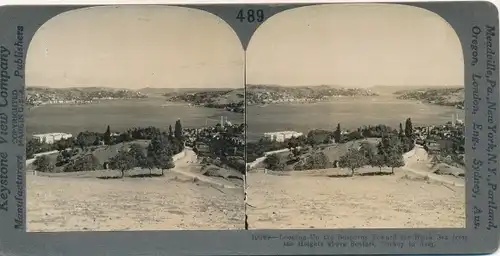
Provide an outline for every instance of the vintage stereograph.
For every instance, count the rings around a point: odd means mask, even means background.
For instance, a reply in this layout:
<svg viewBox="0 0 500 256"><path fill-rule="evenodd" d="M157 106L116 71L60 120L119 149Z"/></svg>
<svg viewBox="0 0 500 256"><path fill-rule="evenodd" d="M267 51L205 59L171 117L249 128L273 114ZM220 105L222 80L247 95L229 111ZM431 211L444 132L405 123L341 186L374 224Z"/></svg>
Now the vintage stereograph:
<svg viewBox="0 0 500 256"><path fill-rule="evenodd" d="M339 254L474 254L495 252L499 245L497 192L498 146L498 10L492 2L426 2L271 4L1 6L0 18L0 255L316 255Z"/></svg>

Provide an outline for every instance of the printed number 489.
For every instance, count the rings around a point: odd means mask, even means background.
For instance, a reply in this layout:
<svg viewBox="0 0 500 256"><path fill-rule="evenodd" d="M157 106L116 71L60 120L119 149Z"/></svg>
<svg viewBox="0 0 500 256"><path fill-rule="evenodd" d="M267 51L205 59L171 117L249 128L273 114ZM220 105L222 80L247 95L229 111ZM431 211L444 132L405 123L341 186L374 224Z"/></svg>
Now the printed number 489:
<svg viewBox="0 0 500 256"><path fill-rule="evenodd" d="M250 23L257 22L263 22L264 20L264 13L262 9L256 9L258 10L250 9L246 10L246 14L243 9L240 9L238 13L236 18L242 22L246 21Z"/></svg>

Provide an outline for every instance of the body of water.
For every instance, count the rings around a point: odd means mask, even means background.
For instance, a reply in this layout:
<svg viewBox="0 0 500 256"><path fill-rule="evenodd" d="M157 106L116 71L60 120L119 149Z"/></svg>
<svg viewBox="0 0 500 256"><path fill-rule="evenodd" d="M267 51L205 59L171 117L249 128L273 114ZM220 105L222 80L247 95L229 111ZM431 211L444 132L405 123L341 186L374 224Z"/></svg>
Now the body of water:
<svg viewBox="0 0 500 256"><path fill-rule="evenodd" d="M362 97L358 98L345 98L330 102L310 104L284 104L261 106L249 106L247 109L247 122L248 126L247 137L248 140L257 140L266 132L290 130L304 133L312 129L327 129L334 130L339 122L343 129L355 129L364 125L371 125L384 124L399 128L399 123L404 123L406 119L410 116L414 125L422 125L443 124L452 120L452 114L457 113L460 119L464 120L464 110L457 109L452 107L447 107L425 104L413 101L390 99L379 97Z"/></svg>
<svg viewBox="0 0 500 256"><path fill-rule="evenodd" d="M243 122L243 114L239 113L235 113L223 110L189 106L186 104L167 104L163 99L139 99L135 100L116 100L104 101L100 103L81 105L65 105L59 104L39 106L30 110L26 116L26 129L28 135L39 133L62 132L76 134L82 131L99 131L104 132L109 124L112 131L121 131L135 127L142 127L153 126L167 129L169 125L174 126L176 120L180 118L184 127L201 127L206 124L210 125L214 125L220 122L220 116L227 116L229 121L237 124Z"/></svg>

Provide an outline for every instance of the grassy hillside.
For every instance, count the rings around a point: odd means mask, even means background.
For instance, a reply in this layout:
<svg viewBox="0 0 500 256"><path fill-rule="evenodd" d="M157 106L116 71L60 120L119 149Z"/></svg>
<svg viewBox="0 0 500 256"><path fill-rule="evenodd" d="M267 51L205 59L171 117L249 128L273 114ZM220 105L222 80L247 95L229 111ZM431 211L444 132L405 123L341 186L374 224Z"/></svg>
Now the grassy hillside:
<svg viewBox="0 0 500 256"><path fill-rule="evenodd" d="M244 88L240 89L226 89L195 91L182 92L182 91L168 93L164 94L168 101L179 101L210 108L225 109L229 111L240 113L244 113Z"/></svg>
<svg viewBox="0 0 500 256"><path fill-rule="evenodd" d="M431 104L446 106L451 106L459 108L463 108L464 96L464 87L453 87L451 88L425 88L410 90L403 90L394 92L398 99L411 100L416 100Z"/></svg>
<svg viewBox="0 0 500 256"><path fill-rule="evenodd" d="M246 94L247 104L264 104L286 102L303 102L329 100L330 98L342 96L344 97L359 96L377 96L377 94L370 91L371 90L356 88L345 88L321 85L322 86L310 86L288 87L272 85L247 85Z"/></svg>
<svg viewBox="0 0 500 256"><path fill-rule="evenodd" d="M38 87L28 86L26 89L26 101L28 105L36 105L56 103L75 103L92 102L93 100L106 99L123 99L142 98L146 98L147 96L139 92L126 89L122 89L99 87L76 87L60 88Z"/></svg>

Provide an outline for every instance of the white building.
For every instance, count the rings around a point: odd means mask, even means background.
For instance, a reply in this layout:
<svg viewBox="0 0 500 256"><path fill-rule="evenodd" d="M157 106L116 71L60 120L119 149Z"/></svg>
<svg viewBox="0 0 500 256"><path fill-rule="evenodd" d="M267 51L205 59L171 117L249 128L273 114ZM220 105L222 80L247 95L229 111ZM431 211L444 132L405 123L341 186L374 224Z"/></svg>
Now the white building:
<svg viewBox="0 0 500 256"><path fill-rule="evenodd" d="M292 131L281 131L279 132L272 132L266 133L265 132L264 137L271 140L272 141L283 142L287 139L293 138L294 137L298 137L303 135L303 133Z"/></svg>
<svg viewBox="0 0 500 256"><path fill-rule="evenodd" d="M64 139L67 139L72 137L72 134L62 133L48 133L44 134L36 134L32 136L37 139L41 142L46 142L44 143L52 144L57 141Z"/></svg>

